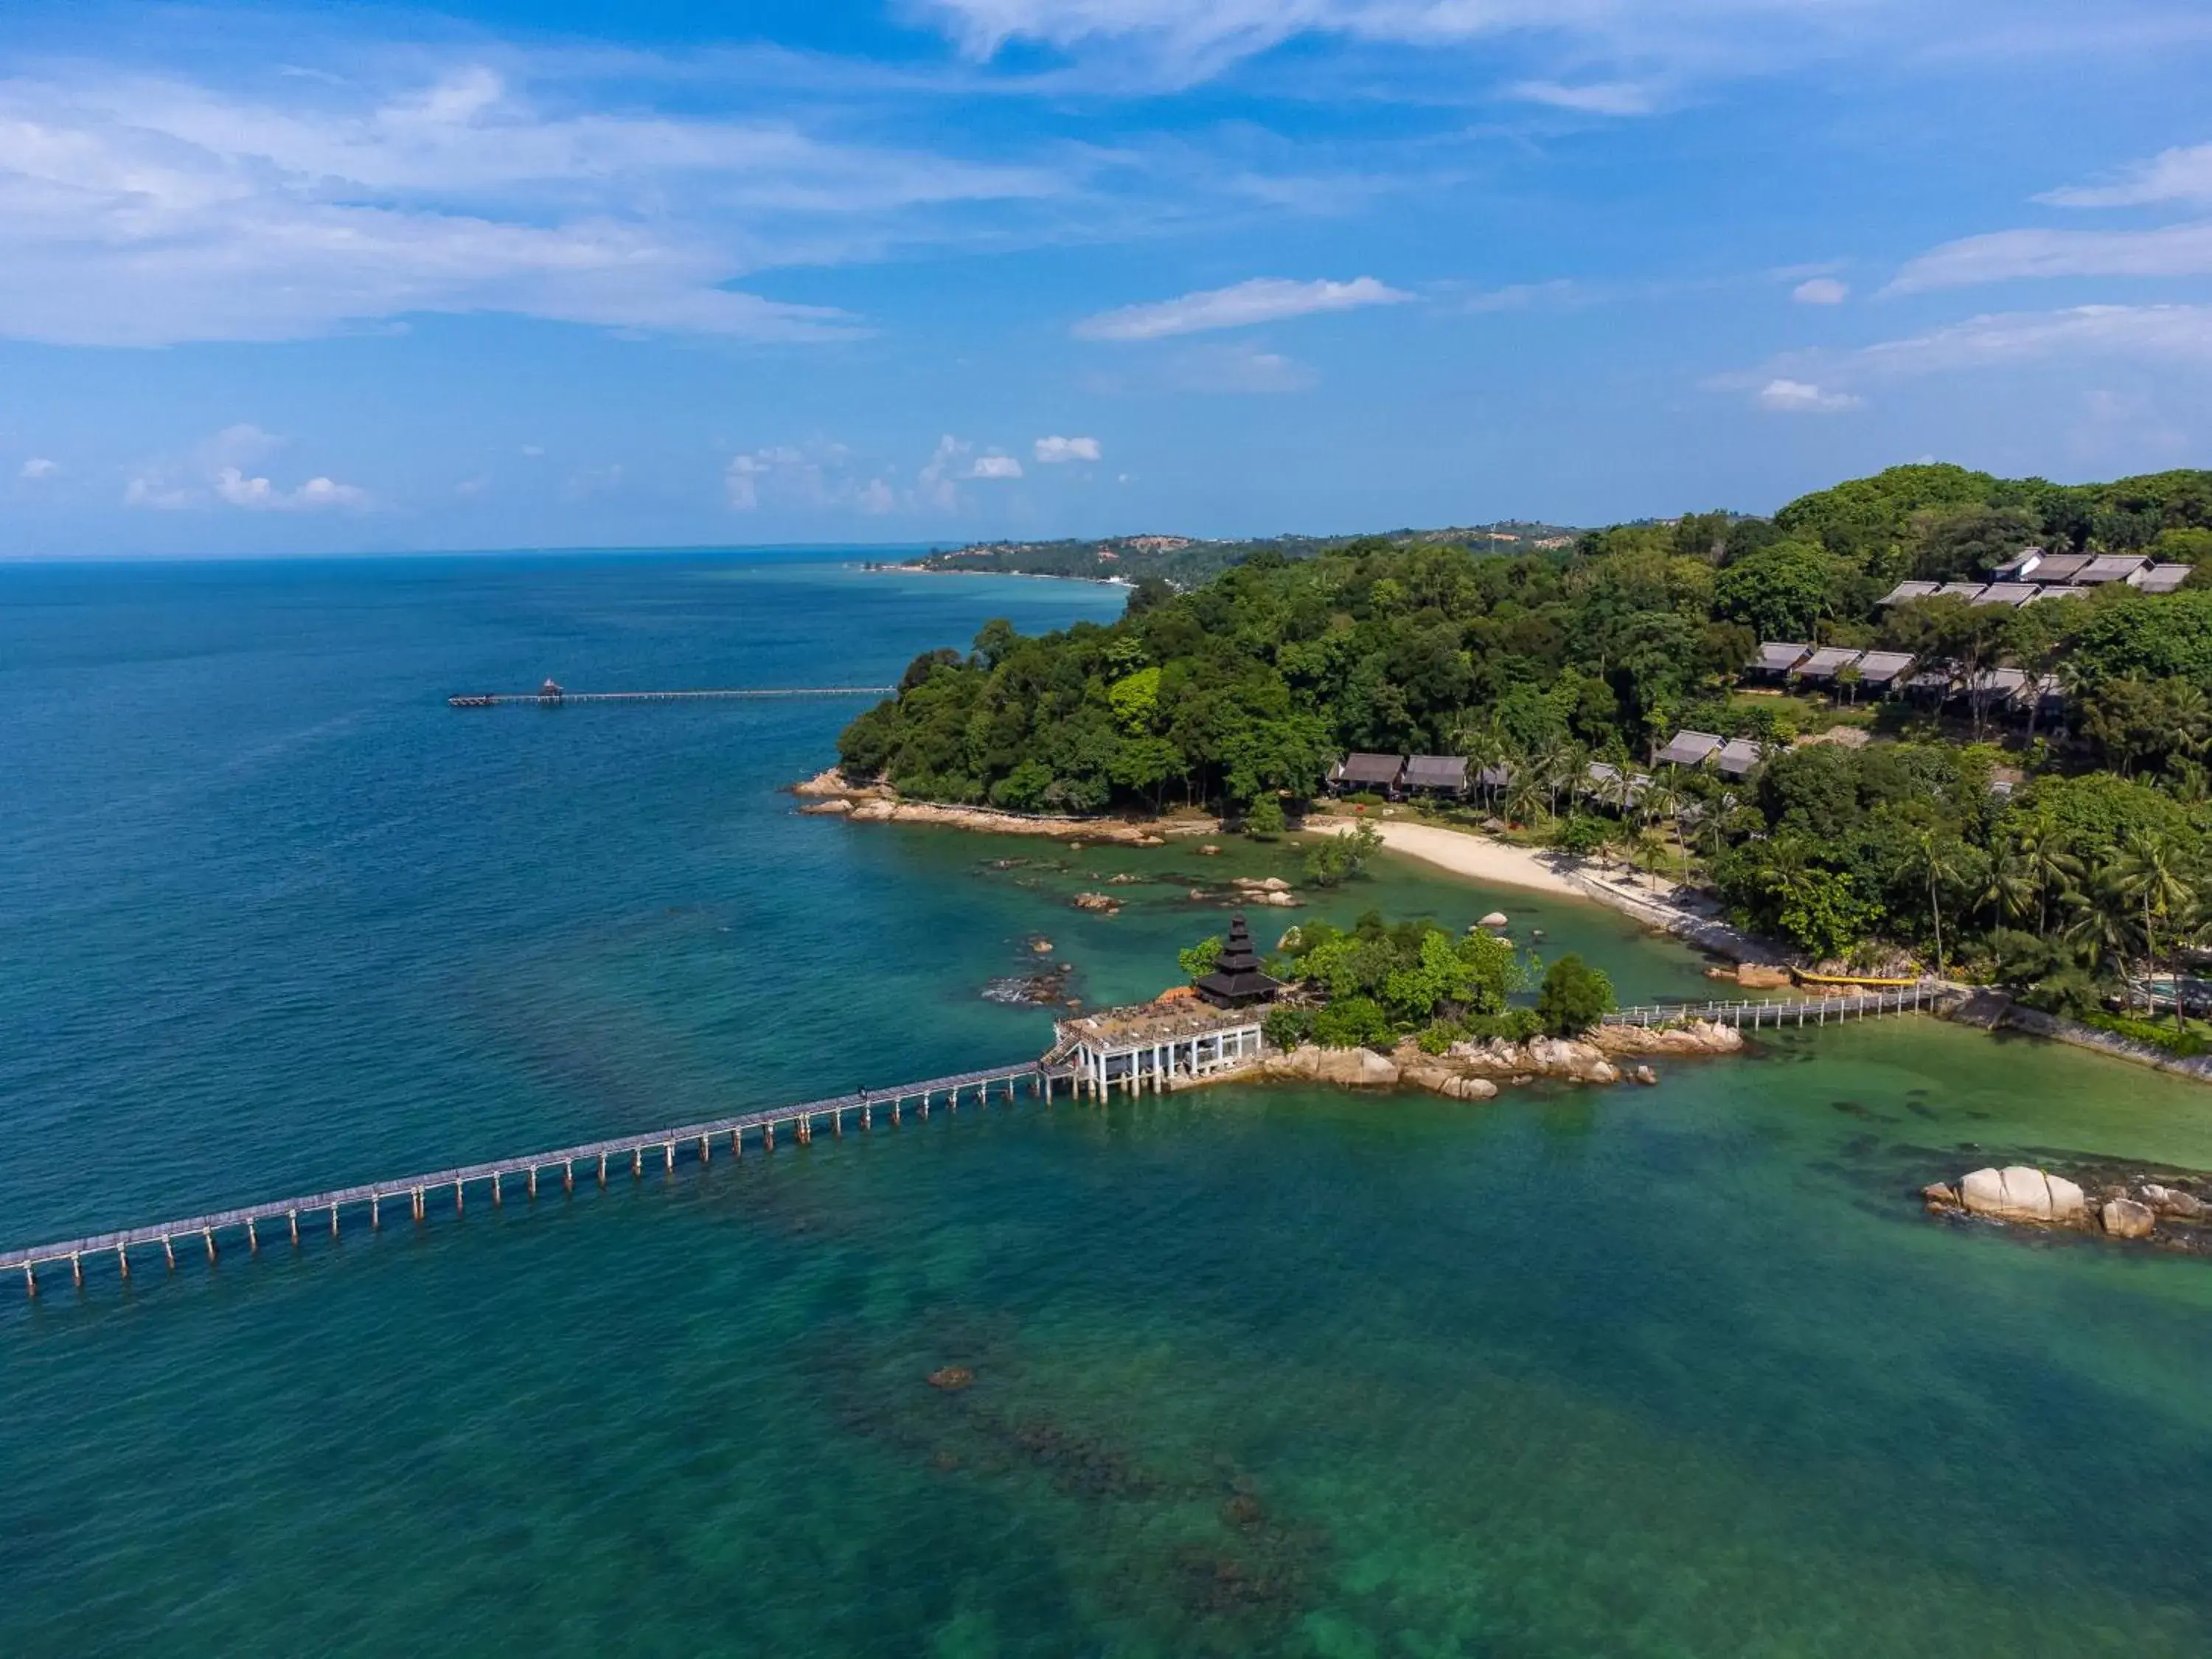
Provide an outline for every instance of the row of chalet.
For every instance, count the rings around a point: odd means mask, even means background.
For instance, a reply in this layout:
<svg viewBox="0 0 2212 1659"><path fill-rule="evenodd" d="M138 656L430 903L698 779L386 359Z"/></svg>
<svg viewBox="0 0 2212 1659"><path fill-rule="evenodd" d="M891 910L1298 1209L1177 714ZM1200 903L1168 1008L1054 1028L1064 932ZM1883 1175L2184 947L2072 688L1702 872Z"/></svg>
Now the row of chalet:
<svg viewBox="0 0 2212 1659"><path fill-rule="evenodd" d="M1901 581L1878 602L1885 607L1930 598L1957 597L1971 605L2019 606L2053 599L2084 596L2100 587L2120 584L2154 595L2179 591L2192 572L2190 564L2157 562L2142 555L2050 554L2041 548L2031 548L1995 567L1990 583L1913 580Z"/></svg>
<svg viewBox="0 0 2212 1659"><path fill-rule="evenodd" d="M1756 676L1771 681L1792 681L1826 684L1852 683L1885 693L1895 687L1916 661L1911 653L1786 642L1762 642L1749 670Z"/></svg>
<svg viewBox="0 0 2212 1659"><path fill-rule="evenodd" d="M1474 769L1463 757L1425 755L1403 756L1352 751L1334 763L1325 780L1331 794L1367 791L1395 799L1412 793L1463 798L1472 787L1498 789L1510 786L1510 773L1501 766Z"/></svg>

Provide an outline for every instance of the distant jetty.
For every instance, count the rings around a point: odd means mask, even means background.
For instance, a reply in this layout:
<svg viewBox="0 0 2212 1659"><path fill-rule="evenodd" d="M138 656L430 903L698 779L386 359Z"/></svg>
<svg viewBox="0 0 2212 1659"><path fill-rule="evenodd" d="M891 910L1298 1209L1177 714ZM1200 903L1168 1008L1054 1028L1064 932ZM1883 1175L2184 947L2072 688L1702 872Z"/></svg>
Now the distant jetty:
<svg viewBox="0 0 2212 1659"><path fill-rule="evenodd" d="M463 693L447 698L450 708L469 708L515 706L562 707L577 703L860 696L891 696L896 689L890 685L703 689L586 692L568 691L549 677L537 691L523 693Z"/></svg>

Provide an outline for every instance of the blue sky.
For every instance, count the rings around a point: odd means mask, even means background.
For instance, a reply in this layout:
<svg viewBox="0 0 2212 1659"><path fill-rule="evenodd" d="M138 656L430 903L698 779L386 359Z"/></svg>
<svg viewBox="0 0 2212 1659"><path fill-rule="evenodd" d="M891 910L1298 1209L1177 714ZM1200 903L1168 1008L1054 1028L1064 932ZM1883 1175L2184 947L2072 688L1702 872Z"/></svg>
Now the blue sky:
<svg viewBox="0 0 2212 1659"><path fill-rule="evenodd" d="M1544 518L1584 524L1718 505L1762 510L1836 478L1928 456L2071 479L2205 462L2212 410L2212 6L2172 0L902 0L842 6L638 0L238 9L15 1L0 47L0 556L269 553L543 545L937 540L1153 529L1214 534Z"/></svg>

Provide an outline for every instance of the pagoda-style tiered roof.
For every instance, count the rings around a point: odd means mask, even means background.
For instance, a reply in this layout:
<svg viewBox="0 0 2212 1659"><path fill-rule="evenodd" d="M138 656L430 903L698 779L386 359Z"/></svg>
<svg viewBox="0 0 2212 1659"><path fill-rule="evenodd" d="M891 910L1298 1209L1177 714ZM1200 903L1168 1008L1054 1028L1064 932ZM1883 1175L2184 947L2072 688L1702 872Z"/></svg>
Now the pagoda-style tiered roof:
<svg viewBox="0 0 2212 1659"><path fill-rule="evenodd" d="M1197 981L1197 990L1206 1000L1222 1008L1237 1007L1273 998L1280 983L1262 971L1243 915L1233 916L1227 938L1212 971Z"/></svg>

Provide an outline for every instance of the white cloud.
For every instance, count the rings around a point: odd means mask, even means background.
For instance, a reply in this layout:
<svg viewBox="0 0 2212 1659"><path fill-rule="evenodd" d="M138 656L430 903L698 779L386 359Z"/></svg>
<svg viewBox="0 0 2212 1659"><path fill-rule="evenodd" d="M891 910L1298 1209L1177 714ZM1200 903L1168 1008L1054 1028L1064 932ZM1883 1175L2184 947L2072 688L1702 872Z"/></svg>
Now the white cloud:
<svg viewBox="0 0 2212 1659"><path fill-rule="evenodd" d="M524 458L533 459L543 457L546 452L543 446L532 443L521 445L519 452Z"/></svg>
<svg viewBox="0 0 2212 1659"><path fill-rule="evenodd" d="M789 120L633 112L650 60L630 62L623 102L577 98L560 80L586 60L501 51L506 72L462 61L425 73L422 53L348 62L345 75L267 77L253 98L189 80L71 69L0 81L0 333L50 343L141 346L209 339L290 340L415 313L502 312L595 325L790 342L846 337L860 330L845 313L734 290L730 283L774 266L878 256L890 241L970 234L956 222L963 206L1048 199L1068 186L1055 168L978 164L923 151L818 137Z"/></svg>
<svg viewBox="0 0 2212 1659"><path fill-rule="evenodd" d="M2076 208L2123 207L2176 202L2212 205L2212 143L2187 148L2169 149L2153 159L2132 166L2113 182L2104 185L2064 187L2045 193L2036 199L2050 204Z"/></svg>
<svg viewBox="0 0 2212 1659"><path fill-rule="evenodd" d="M1480 92L1485 68L1494 68L1502 94L1612 117L1673 106L1691 85L1857 58L1885 70L2000 59L2080 58L2204 40L2209 29L2187 0L2103 0L2091 22L2077 0L1956 0L1937 8L1919 0L904 0L904 9L945 33L972 61L988 62L1013 44L1062 54L1095 85L1183 88L1218 76L1292 43L1315 45L1298 68L1327 52L1438 72Z"/></svg>
<svg viewBox="0 0 2212 1659"><path fill-rule="evenodd" d="M1888 294L1906 294L2024 278L2100 276L2176 277L2212 275L2212 222L2199 222L2138 231L2011 230L1969 237L1945 244L1909 262L1884 290Z"/></svg>
<svg viewBox="0 0 2212 1659"><path fill-rule="evenodd" d="M1862 406L1863 399L1850 394L1828 391L1815 384L1779 377L1769 380L1756 395L1759 405L1770 410L1791 413L1838 413Z"/></svg>
<svg viewBox="0 0 2212 1659"><path fill-rule="evenodd" d="M1083 319L1073 331L1081 338L1116 341L1143 341L1194 332L1252 325L1315 313L1406 301L1413 296L1389 288L1371 276L1361 276L1347 282L1255 278L1227 288L1191 293L1167 301L1126 307Z"/></svg>
<svg viewBox="0 0 2212 1659"><path fill-rule="evenodd" d="M1652 113L1662 101L1658 90L1651 86L1619 81L1568 85L1548 80L1519 82L1507 89L1510 95L1524 100L1580 112L1620 117Z"/></svg>
<svg viewBox="0 0 2212 1659"><path fill-rule="evenodd" d="M39 481L52 477L60 471L59 463L46 457L33 457L24 460L19 471L19 478L27 481Z"/></svg>
<svg viewBox="0 0 2212 1659"><path fill-rule="evenodd" d="M1103 450L1098 440L1089 436L1066 437L1054 435L1037 438L1033 444L1033 458L1038 464L1054 465L1079 461L1096 462L1102 459Z"/></svg>
<svg viewBox="0 0 2212 1659"><path fill-rule="evenodd" d="M127 479L124 499L127 506L155 510L193 510L220 505L256 512L310 512L336 509L363 509L374 504L368 490L322 476L313 477L288 489L275 484L269 477L246 470L283 450L288 441L249 423L240 423L219 431L182 456L161 457Z"/></svg>
<svg viewBox="0 0 2212 1659"><path fill-rule="evenodd" d="M1852 355L1857 372L1904 377L2008 364L2067 355L2084 356L2100 361L2128 356L2157 363L2212 362L2212 306L2176 305L2137 306L2087 306L2049 312L1987 314L1913 337L1877 343Z"/></svg>
<svg viewBox="0 0 2212 1659"><path fill-rule="evenodd" d="M1844 303L1850 291L1848 283L1832 277L1817 276L1799 283L1791 291L1791 299L1801 304L1831 306Z"/></svg>
<svg viewBox="0 0 2212 1659"><path fill-rule="evenodd" d="M1282 355L1241 344L1194 348L1182 354L1170 366L1170 382L1178 390L1206 393L1245 394L1296 393L1317 385L1318 377L1309 366Z"/></svg>
<svg viewBox="0 0 2212 1659"><path fill-rule="evenodd" d="M1024 471L1017 458L1002 454L986 454L976 458L965 476L975 480L1008 480L1022 478Z"/></svg>
<svg viewBox="0 0 2212 1659"><path fill-rule="evenodd" d="M887 514L896 510L898 504L896 492L885 478L880 477L869 480L858 494L857 503L864 513L877 515Z"/></svg>

